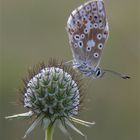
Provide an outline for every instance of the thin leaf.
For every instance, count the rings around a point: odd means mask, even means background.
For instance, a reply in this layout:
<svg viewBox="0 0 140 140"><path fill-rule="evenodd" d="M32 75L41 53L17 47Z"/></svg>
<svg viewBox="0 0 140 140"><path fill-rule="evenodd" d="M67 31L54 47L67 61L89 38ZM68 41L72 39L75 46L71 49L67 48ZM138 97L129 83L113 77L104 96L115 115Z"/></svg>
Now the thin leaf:
<svg viewBox="0 0 140 140"><path fill-rule="evenodd" d="M28 129L26 132L24 137L22 138L26 138L27 136L28 135L32 132L30 131L34 131L32 130L38 125L39 125L44 116L45 115L42 115L38 117Z"/></svg>
<svg viewBox="0 0 140 140"><path fill-rule="evenodd" d="M5 119L10 119L11 120L16 118L19 119L23 118L30 117L33 115L33 112L31 111L28 112L20 114L18 114L10 116L5 117Z"/></svg>
<svg viewBox="0 0 140 140"><path fill-rule="evenodd" d="M70 134L67 130L62 124L63 123L59 122L58 126L63 133L71 140L72 140L72 138Z"/></svg>
<svg viewBox="0 0 140 140"><path fill-rule="evenodd" d="M70 117L73 122L83 125L89 127L92 125L96 124L95 123L93 120L93 122L89 122L82 120L72 117Z"/></svg>
<svg viewBox="0 0 140 140"><path fill-rule="evenodd" d="M68 120L66 120L66 124L70 127L75 131L85 138L85 140L87 140L87 136L84 134L78 129Z"/></svg>

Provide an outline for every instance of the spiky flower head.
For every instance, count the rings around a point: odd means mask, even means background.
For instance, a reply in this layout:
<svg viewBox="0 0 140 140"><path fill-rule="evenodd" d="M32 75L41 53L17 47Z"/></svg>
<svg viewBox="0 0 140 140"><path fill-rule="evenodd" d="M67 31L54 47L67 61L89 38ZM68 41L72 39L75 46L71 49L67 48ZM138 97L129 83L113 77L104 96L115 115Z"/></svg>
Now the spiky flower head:
<svg viewBox="0 0 140 140"><path fill-rule="evenodd" d="M86 122L75 118L73 117L78 115L81 104L81 102L83 98L83 88L80 77L71 67L66 65L62 63L58 64L56 60L51 60L47 67L43 64L40 65L37 70L33 69L35 70L29 72L29 76L24 82L24 90L22 90L23 94L23 103L25 108L28 108L29 112L12 116L7 117L5 117L10 119L13 118L26 117L30 117L35 116L36 118L32 125L29 128L26 132L24 138L39 124L43 124L45 129L47 130L46 133L46 138L44 139L49 140L53 138L49 138L48 136L52 129L55 125L58 125L61 130L70 138L71 138L65 127L67 125L69 126L82 135L86 136L76 128L72 123L72 122L76 122L86 126L92 125L93 123Z"/></svg>

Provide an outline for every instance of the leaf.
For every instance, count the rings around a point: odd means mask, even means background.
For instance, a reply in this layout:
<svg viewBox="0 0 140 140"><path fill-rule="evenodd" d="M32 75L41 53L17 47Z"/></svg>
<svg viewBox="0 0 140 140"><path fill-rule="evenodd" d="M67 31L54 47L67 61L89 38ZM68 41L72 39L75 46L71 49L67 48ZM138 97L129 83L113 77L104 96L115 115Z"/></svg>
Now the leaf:
<svg viewBox="0 0 140 140"><path fill-rule="evenodd" d="M30 117L34 114L32 113L34 112L30 111L29 112L18 114L10 116L5 117L5 119L10 119L10 120L18 118L16 119L19 119L29 117Z"/></svg>
<svg viewBox="0 0 140 140"><path fill-rule="evenodd" d="M87 140L87 136L84 134L78 129L68 120L66 118L66 124L70 127L75 131L85 138L85 140Z"/></svg>
<svg viewBox="0 0 140 140"><path fill-rule="evenodd" d="M85 121L72 117L70 117L73 122L83 125L87 127L91 127L90 126L95 124L94 120L93 122L89 122Z"/></svg>
<svg viewBox="0 0 140 140"><path fill-rule="evenodd" d="M45 115L42 115L38 117L32 124L28 129L26 132L24 137L22 138L26 138L28 134L29 135L31 132L31 130L32 132L34 128L39 125L44 116Z"/></svg>
<svg viewBox="0 0 140 140"><path fill-rule="evenodd" d="M59 120L58 126L63 133L71 140L72 140L72 138L70 134L67 130L65 126L64 128L64 126Z"/></svg>

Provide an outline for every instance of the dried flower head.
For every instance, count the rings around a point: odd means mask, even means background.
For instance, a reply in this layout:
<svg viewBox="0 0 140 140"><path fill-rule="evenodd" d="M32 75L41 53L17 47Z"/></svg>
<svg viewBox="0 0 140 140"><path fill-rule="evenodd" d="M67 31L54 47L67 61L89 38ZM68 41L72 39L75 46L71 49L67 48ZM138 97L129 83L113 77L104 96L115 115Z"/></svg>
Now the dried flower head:
<svg viewBox="0 0 140 140"><path fill-rule="evenodd" d="M23 95L23 101L24 107L30 110L26 113L19 114L11 116L6 117L7 119L18 118L24 118L22 117L29 118L35 116L35 119L36 118L32 124L26 132L24 138L39 124L43 124L46 131L46 135L45 139L47 140L51 140L52 138L53 126L58 125L61 130L71 139L71 137L66 128L67 125L83 136L85 136L82 132L77 129L72 122L74 122L87 126L94 124L94 123L86 122L75 118L73 117L79 115L79 110L84 96L83 91L83 85L79 75L69 66L66 65L62 63L59 64L56 60L52 59L51 59L47 67L43 64L40 64L39 67L33 69L33 70L29 72L29 76L24 81L24 87L22 91Z"/></svg>

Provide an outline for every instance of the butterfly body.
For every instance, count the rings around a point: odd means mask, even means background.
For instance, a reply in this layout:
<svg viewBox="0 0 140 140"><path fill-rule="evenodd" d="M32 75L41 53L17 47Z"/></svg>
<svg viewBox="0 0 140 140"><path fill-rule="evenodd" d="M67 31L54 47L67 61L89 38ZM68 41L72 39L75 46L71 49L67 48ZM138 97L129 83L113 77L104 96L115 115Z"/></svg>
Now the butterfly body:
<svg viewBox="0 0 140 140"><path fill-rule="evenodd" d="M86 76L89 77L94 76L92 77L97 78L101 76L102 74L101 69L99 67L95 68L87 65L87 64L83 62L84 63L77 63L74 59L73 62L73 67L77 69Z"/></svg>
<svg viewBox="0 0 140 140"><path fill-rule="evenodd" d="M102 73L99 67L101 56L105 45L106 39L107 41L109 31L107 17L106 19L106 14L104 5L103 0L90 0L73 11L68 19L67 26L67 30L70 44L73 55L73 64L74 68L76 68L82 73L87 76L92 76L95 78L102 76Z"/></svg>

